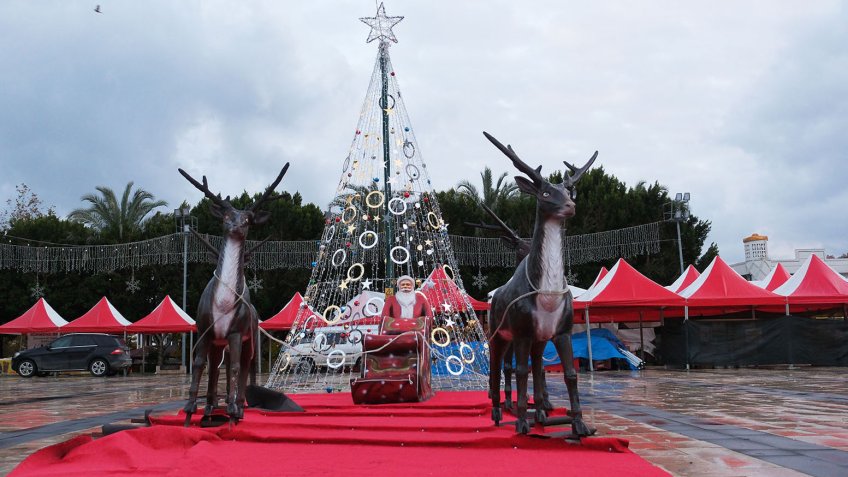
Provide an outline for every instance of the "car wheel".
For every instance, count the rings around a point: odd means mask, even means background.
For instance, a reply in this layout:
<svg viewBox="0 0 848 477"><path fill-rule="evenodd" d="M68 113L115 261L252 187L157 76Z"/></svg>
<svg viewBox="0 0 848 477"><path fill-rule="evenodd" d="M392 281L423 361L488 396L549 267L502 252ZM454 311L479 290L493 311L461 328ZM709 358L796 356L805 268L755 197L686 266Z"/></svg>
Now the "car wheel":
<svg viewBox="0 0 848 477"><path fill-rule="evenodd" d="M100 358L96 358L91 362L89 366L89 370L92 375L96 377L101 377L106 375L109 371L109 365L104 359Z"/></svg>
<svg viewBox="0 0 848 477"><path fill-rule="evenodd" d="M28 359L20 362L17 367L16 372L21 376L27 378L34 377L37 373L37 367L34 361Z"/></svg>
<svg viewBox="0 0 848 477"><path fill-rule="evenodd" d="M313 360L310 358L305 358L299 362L296 369L296 373L301 374L310 374L314 371L315 367Z"/></svg>

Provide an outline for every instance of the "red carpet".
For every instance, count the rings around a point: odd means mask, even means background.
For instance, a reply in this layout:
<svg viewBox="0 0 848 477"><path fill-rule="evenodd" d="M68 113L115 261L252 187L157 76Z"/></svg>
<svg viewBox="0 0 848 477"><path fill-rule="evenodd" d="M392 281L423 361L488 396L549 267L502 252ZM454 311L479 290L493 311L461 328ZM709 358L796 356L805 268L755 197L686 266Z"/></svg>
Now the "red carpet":
<svg viewBox="0 0 848 477"><path fill-rule="evenodd" d="M544 432L563 432L571 428L536 428L531 436L517 436L511 423L495 428L490 419L490 406L484 392L440 392L426 403L365 406L354 406L349 394L291 395L308 412L285 414L248 410L244 420L237 425L202 429L198 427L184 428L182 415L155 418L153 427L120 432L97 440L83 436L41 450L26 458L10 476L173 475L236 476L257 475L315 476L320 475L380 475L397 474L403 477L425 475L467 475L502 476L528 475L653 476L670 475L627 450L627 440L612 438L585 438L578 444L567 443L563 439L544 436ZM200 416L193 416L195 426Z"/></svg>

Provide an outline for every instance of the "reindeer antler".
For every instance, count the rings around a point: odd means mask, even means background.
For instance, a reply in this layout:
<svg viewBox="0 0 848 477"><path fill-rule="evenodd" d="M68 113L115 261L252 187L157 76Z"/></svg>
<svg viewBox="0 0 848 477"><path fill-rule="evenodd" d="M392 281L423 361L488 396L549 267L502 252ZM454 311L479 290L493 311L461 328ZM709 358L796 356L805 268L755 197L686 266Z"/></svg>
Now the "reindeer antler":
<svg viewBox="0 0 848 477"><path fill-rule="evenodd" d="M207 180L205 174L202 178L202 184L197 181L181 168L177 170L192 184L201 191L218 206L225 207L229 206L229 202L221 198L220 194L217 195L211 192L208 186Z"/></svg>
<svg viewBox="0 0 848 477"><path fill-rule="evenodd" d="M287 162L284 166L274 182L269 186L266 189L262 196L252 205L250 210L253 211L259 210L260 207L267 201L271 194L279 184L283 178L286 173L290 163Z"/></svg>
<svg viewBox="0 0 848 477"><path fill-rule="evenodd" d="M565 178L566 187L572 187L589 168L594 162L598 155L598 151L595 151L593 155L587 163L581 168L577 168L566 161L563 162L567 168L571 171L571 175L566 174L564 180Z"/></svg>
<svg viewBox="0 0 848 477"><path fill-rule="evenodd" d="M510 145L505 146L495 138L486 132L484 131L483 133L487 139L491 142L508 157L510 158L516 168L527 175L537 186L544 181L541 175L541 164L538 168L534 169L521 160Z"/></svg>

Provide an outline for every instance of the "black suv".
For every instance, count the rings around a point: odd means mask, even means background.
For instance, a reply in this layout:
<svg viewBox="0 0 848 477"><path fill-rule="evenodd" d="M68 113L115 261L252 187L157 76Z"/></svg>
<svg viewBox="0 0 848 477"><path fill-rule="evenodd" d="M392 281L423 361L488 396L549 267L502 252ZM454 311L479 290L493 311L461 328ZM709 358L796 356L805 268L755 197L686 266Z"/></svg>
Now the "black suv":
<svg viewBox="0 0 848 477"><path fill-rule="evenodd" d="M66 335L56 339L48 345L22 351L15 354L12 359L12 367L21 377L44 376L49 372L66 371L89 370L91 374L98 377L117 372L128 368L132 362L128 348L122 339L106 334L80 333Z"/></svg>

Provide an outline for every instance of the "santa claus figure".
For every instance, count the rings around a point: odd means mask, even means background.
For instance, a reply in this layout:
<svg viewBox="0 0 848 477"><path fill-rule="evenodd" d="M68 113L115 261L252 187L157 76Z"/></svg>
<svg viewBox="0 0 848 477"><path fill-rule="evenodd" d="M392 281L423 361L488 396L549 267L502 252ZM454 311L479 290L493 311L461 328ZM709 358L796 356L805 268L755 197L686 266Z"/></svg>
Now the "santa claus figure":
<svg viewBox="0 0 848 477"><path fill-rule="evenodd" d="M414 281L412 277L407 274L398 278L397 282L398 290L394 296L387 296L382 313L383 318L406 319L414 319L423 318L432 319L433 315L430 305L425 295L414 290Z"/></svg>

